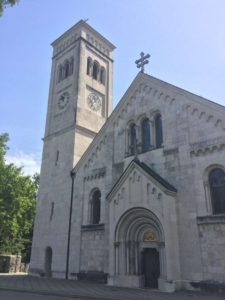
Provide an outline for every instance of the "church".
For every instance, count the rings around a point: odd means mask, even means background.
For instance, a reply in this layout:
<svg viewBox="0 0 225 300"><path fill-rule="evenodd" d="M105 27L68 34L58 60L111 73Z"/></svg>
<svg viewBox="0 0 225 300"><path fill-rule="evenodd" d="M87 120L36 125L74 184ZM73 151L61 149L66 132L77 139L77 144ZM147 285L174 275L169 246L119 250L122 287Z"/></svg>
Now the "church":
<svg viewBox="0 0 225 300"><path fill-rule="evenodd" d="M141 57L136 63L141 69L114 110L112 112L113 96L113 53L115 46L89 25L81 20L52 43L53 51L51 75L40 180L39 199L37 205L30 268L30 274L41 276L79 280L84 278L102 280L109 285L129 287L146 287L170 292L184 288L193 288L193 284L208 280L225 281L225 107L146 74L143 70L149 56L141 52Z"/></svg>

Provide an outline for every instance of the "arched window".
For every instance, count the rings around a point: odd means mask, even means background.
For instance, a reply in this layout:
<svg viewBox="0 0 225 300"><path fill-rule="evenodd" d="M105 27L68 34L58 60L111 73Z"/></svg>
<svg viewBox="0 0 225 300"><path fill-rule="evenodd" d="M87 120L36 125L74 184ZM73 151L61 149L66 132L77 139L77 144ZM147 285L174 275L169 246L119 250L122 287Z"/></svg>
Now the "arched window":
<svg viewBox="0 0 225 300"><path fill-rule="evenodd" d="M101 67L100 76L100 82L105 85L105 68L103 67Z"/></svg>
<svg viewBox="0 0 225 300"><path fill-rule="evenodd" d="M93 78L96 80L98 80L99 66L98 62L95 61L93 65Z"/></svg>
<svg viewBox="0 0 225 300"><path fill-rule="evenodd" d="M156 144L156 148L160 148L161 147L163 143L163 139L162 124L161 115L159 114L157 114L155 118L155 136Z"/></svg>
<svg viewBox="0 0 225 300"><path fill-rule="evenodd" d="M92 61L90 57L88 57L87 62L87 75L91 75L91 69Z"/></svg>
<svg viewBox="0 0 225 300"><path fill-rule="evenodd" d="M65 74L64 72L65 76L64 78L67 78L69 75L69 62L68 59L65 63L64 69L65 67Z"/></svg>
<svg viewBox="0 0 225 300"><path fill-rule="evenodd" d="M65 71L66 67L65 69L66 64L65 61L62 67L62 75L61 80L64 80L65 78Z"/></svg>
<svg viewBox="0 0 225 300"><path fill-rule="evenodd" d="M129 150L131 151L129 151L132 156L134 154L136 149L135 150L136 144L136 126L133 122L130 126L129 135Z"/></svg>
<svg viewBox="0 0 225 300"><path fill-rule="evenodd" d="M225 214L225 171L219 168L215 168L210 172L209 177L210 195L211 193L212 208L213 214Z"/></svg>
<svg viewBox="0 0 225 300"><path fill-rule="evenodd" d="M142 151L144 152L149 150L150 148L150 127L149 120L150 119L146 118L141 122L141 130L142 146Z"/></svg>
<svg viewBox="0 0 225 300"><path fill-rule="evenodd" d="M92 206L92 210L91 223L94 224L99 224L100 220L100 216L101 200L101 192L99 190L95 190L97 191L93 191L95 192L93 193L91 202Z"/></svg>
<svg viewBox="0 0 225 300"><path fill-rule="evenodd" d="M73 73L74 59L73 57L70 58L69 67L69 75L72 75Z"/></svg>
<svg viewBox="0 0 225 300"><path fill-rule="evenodd" d="M62 79L62 77L63 69L61 64L58 69L58 81L59 83Z"/></svg>

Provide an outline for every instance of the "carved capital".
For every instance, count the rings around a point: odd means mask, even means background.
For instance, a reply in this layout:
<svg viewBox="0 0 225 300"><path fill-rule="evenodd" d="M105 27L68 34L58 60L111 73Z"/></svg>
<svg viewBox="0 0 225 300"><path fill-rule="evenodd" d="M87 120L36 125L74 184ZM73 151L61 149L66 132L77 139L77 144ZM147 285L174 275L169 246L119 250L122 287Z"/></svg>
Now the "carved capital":
<svg viewBox="0 0 225 300"><path fill-rule="evenodd" d="M117 248L119 247L120 243L121 242L114 242L114 247Z"/></svg>

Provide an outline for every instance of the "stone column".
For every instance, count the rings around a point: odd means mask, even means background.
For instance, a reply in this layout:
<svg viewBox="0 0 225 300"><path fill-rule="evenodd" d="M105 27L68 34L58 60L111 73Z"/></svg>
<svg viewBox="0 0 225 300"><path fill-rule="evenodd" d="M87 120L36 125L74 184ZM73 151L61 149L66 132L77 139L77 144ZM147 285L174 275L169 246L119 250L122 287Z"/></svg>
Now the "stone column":
<svg viewBox="0 0 225 300"><path fill-rule="evenodd" d="M212 206L210 194L210 189L209 185L208 180L204 180L203 185L204 185L204 189L206 201L206 209L208 214L210 214L212 211Z"/></svg>
<svg viewBox="0 0 225 300"><path fill-rule="evenodd" d="M139 271L139 242L135 242L135 274L138 275Z"/></svg>
<svg viewBox="0 0 225 300"><path fill-rule="evenodd" d="M130 267L130 274L133 275L135 274L135 242L131 241L133 242L130 242L130 261L129 259Z"/></svg>
<svg viewBox="0 0 225 300"><path fill-rule="evenodd" d="M114 244L115 256L115 274L118 275L119 273L119 244L120 244L119 242L115 242Z"/></svg>
<svg viewBox="0 0 225 300"><path fill-rule="evenodd" d="M126 264L127 266L126 261L126 246L124 241L122 241L121 243L120 241L119 254L119 273L126 274Z"/></svg>
<svg viewBox="0 0 225 300"><path fill-rule="evenodd" d="M130 267L129 263L130 257L130 242L126 242L126 248L125 246L126 252L126 274L130 274Z"/></svg>

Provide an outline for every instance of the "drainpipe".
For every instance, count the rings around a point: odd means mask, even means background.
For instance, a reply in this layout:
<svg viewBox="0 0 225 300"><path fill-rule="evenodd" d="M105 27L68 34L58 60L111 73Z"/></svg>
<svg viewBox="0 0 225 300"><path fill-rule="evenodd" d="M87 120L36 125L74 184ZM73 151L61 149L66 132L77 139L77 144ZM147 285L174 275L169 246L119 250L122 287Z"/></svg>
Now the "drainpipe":
<svg viewBox="0 0 225 300"><path fill-rule="evenodd" d="M74 187L74 183L75 175L76 175L73 170L72 170L70 174L71 176L72 181L71 192L70 208L69 219L68 236L67 246L67 250L66 265L66 277L64 278L68 279L69 265L70 246L70 242L71 228L72 211L73 205L73 197Z"/></svg>

